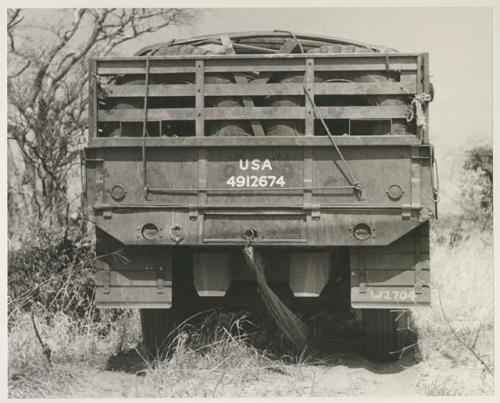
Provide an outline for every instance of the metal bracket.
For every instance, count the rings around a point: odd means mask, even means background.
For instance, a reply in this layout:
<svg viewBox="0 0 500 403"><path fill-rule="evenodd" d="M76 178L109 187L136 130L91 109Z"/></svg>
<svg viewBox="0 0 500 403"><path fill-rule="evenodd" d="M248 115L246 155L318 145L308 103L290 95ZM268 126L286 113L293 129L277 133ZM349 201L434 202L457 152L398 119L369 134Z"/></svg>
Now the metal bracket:
<svg viewBox="0 0 500 403"><path fill-rule="evenodd" d="M401 209L402 213L402 219L406 220L411 218L412 213L412 209L411 205L407 204L403 204Z"/></svg>
<svg viewBox="0 0 500 403"><path fill-rule="evenodd" d="M421 250L421 241L420 236L416 235L415 236L414 240L415 244L415 252L414 254L416 262L415 267L415 287L414 285L415 294L423 294L422 285L421 275L422 271Z"/></svg>
<svg viewBox="0 0 500 403"><path fill-rule="evenodd" d="M110 293L111 272L111 271L109 269L105 269L103 273L103 293L108 294Z"/></svg>
<svg viewBox="0 0 500 403"><path fill-rule="evenodd" d="M102 291L105 295L110 293L111 271L109 265L103 261L97 260L95 266L97 270L101 273L102 285Z"/></svg>
<svg viewBox="0 0 500 403"><path fill-rule="evenodd" d="M317 221L320 219L321 215L321 208L320 204L304 204L304 210L308 210L310 211L310 215L313 220Z"/></svg>
<svg viewBox="0 0 500 403"><path fill-rule="evenodd" d="M366 188L362 187L356 187L354 190L355 193L357 198L361 201L366 200L367 195L366 194Z"/></svg>
<svg viewBox="0 0 500 403"><path fill-rule="evenodd" d="M367 291L367 284L366 261L366 257L364 253L360 253L362 254L359 254L360 265L359 280L359 292L362 293L366 293Z"/></svg>
<svg viewBox="0 0 500 403"><path fill-rule="evenodd" d="M156 281L157 285L157 293L159 294L163 294L164 292L164 281L165 283L164 276L164 271L162 266L160 266L157 272L157 277Z"/></svg>
<svg viewBox="0 0 500 403"><path fill-rule="evenodd" d="M188 212L189 216L189 219L193 221L197 220L199 215L199 212L197 207L193 205L190 205L189 208Z"/></svg>

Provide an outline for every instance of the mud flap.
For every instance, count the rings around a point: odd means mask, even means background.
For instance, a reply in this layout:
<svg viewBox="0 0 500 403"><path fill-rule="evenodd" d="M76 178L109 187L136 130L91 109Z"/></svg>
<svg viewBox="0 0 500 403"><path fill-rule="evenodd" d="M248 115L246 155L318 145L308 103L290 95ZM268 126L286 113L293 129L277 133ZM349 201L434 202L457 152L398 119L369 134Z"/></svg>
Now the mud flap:
<svg viewBox="0 0 500 403"><path fill-rule="evenodd" d="M376 309L399 309L422 305L430 305L429 229L429 224L426 222L399 239L387 246L359 247L351 247L350 252L351 280L351 304L353 308Z"/></svg>
<svg viewBox="0 0 500 403"><path fill-rule="evenodd" d="M166 309L172 306L172 257L170 253L164 252L149 255L143 254L128 254L112 263L112 257L104 260L100 260L96 263L97 269L96 281L97 285L95 299L98 308L127 308L150 309Z"/></svg>

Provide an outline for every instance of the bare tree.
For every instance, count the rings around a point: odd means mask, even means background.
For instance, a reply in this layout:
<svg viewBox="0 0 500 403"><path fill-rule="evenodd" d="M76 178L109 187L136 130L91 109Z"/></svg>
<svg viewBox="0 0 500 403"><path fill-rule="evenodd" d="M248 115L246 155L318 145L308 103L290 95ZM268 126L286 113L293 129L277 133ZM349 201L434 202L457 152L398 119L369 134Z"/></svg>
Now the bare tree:
<svg viewBox="0 0 500 403"><path fill-rule="evenodd" d="M71 170L78 162L79 151L85 140L87 101L88 57L109 55L120 45L146 34L155 32L165 27L187 23L194 17L195 11L187 9L67 9L58 11L64 16L60 19L54 18L54 22L34 25L27 20L25 11L11 8L8 12L7 32L8 36L8 137L17 144L24 166L20 187L29 188L28 206L23 214L39 220L47 219L50 225L63 224L67 201L67 179ZM14 187L10 184L9 190L13 191Z"/></svg>

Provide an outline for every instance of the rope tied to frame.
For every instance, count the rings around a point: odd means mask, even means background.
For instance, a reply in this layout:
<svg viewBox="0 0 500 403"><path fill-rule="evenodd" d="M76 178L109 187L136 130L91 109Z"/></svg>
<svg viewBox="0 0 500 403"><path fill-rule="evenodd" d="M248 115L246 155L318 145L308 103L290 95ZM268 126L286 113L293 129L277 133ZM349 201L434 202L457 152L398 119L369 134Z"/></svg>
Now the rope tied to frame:
<svg viewBox="0 0 500 403"><path fill-rule="evenodd" d="M423 105L431 101L433 97L429 94L425 93L421 93L415 95L411 101L409 109L409 113L406 119L408 123L415 119L416 119L416 123L417 127L427 128L427 124L426 117L423 109Z"/></svg>
<svg viewBox="0 0 500 403"><path fill-rule="evenodd" d="M256 279L257 285L260 295L269 314L277 326L283 333L285 337L299 348L302 349L307 346L307 330L304 324L279 298L268 285L265 273L265 269L259 253L253 248L251 239L248 239L243 251L245 259L247 264L254 274Z"/></svg>

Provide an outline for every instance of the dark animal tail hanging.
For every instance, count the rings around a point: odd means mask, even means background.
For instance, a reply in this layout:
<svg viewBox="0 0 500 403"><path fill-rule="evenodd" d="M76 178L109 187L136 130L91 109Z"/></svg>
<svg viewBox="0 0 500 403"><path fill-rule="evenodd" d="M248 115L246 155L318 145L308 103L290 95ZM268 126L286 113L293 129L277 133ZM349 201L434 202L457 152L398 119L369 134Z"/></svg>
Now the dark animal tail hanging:
<svg viewBox="0 0 500 403"><path fill-rule="evenodd" d="M263 265L259 256L251 245L247 245L244 249L245 258L248 265L254 273L257 281L257 285L267 310L283 334L299 348L305 347L307 343L307 335L305 326L301 320L292 312L288 308L270 288L267 284Z"/></svg>

